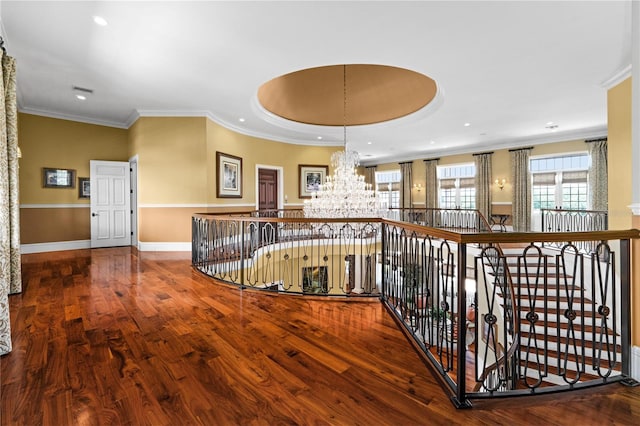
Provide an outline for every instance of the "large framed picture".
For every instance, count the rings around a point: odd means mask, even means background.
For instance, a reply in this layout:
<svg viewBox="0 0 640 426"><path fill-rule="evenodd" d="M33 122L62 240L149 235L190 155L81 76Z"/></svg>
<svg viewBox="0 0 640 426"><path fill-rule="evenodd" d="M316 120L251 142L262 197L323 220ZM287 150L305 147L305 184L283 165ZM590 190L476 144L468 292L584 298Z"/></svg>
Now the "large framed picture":
<svg viewBox="0 0 640 426"><path fill-rule="evenodd" d="M72 169L44 168L43 169L43 188L75 188L75 181L76 171Z"/></svg>
<svg viewBox="0 0 640 426"><path fill-rule="evenodd" d="M328 166L324 165L299 165L299 198L310 198L314 192L318 190L321 184L323 184L328 173Z"/></svg>
<svg viewBox="0 0 640 426"><path fill-rule="evenodd" d="M79 198L90 198L90 178L86 177L78 177L78 182Z"/></svg>
<svg viewBox="0 0 640 426"><path fill-rule="evenodd" d="M217 194L217 198L242 198L242 158L216 151L217 171L216 178Z"/></svg>

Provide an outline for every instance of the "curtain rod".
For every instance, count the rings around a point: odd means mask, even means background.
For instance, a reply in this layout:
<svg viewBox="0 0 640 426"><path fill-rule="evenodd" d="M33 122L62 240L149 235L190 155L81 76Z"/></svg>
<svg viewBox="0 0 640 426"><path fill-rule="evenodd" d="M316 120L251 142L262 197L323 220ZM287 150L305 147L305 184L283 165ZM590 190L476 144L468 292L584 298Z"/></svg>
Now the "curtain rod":
<svg viewBox="0 0 640 426"><path fill-rule="evenodd" d="M439 158L435 158L431 159L426 159L422 160L425 162L430 161L438 161L441 159Z"/></svg>
<svg viewBox="0 0 640 426"><path fill-rule="evenodd" d="M525 150L531 150L535 147L523 147L525 148L509 149L509 152L513 152Z"/></svg>
<svg viewBox="0 0 640 426"><path fill-rule="evenodd" d="M585 140L585 143L599 142L604 141L608 141L608 138L606 137L600 137L602 138L598 138Z"/></svg>
<svg viewBox="0 0 640 426"><path fill-rule="evenodd" d="M472 154L473 156L488 155L495 153L492 151L490 152L476 153Z"/></svg>

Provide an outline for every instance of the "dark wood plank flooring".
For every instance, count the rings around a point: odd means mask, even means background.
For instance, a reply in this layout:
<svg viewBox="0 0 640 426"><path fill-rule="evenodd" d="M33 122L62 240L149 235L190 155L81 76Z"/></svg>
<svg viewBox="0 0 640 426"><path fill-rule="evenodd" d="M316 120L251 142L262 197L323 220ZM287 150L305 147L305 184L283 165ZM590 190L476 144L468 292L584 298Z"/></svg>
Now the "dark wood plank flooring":
<svg viewBox="0 0 640 426"><path fill-rule="evenodd" d="M0 358L1 400L0 424L5 425L332 425L521 424L564 425L637 424L640 418L640 388L629 388L618 384L570 393L474 402L474 409L456 411L439 385L378 301L345 301L270 294L238 289L212 281L191 268L189 253L148 253L126 247L23 255L24 293L10 297L14 351Z"/></svg>

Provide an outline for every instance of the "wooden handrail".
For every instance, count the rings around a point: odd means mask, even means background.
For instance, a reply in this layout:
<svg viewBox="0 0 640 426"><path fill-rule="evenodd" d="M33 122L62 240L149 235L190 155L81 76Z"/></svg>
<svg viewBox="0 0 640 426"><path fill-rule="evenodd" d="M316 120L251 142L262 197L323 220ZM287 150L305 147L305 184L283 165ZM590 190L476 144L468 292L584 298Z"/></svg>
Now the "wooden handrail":
<svg viewBox="0 0 640 426"><path fill-rule="evenodd" d="M583 232L509 232L495 233L491 232L479 233L460 232L405 222L379 218L292 218L235 216L234 213L195 213L194 217L216 216L216 218L260 222L322 223L385 223L389 225L401 227L411 232L415 232L419 234L427 234L433 237L447 239L457 243L465 244L478 243L530 243L542 241L549 242L584 241L630 239L640 239L640 230L636 229ZM246 214L251 212L242 212Z"/></svg>

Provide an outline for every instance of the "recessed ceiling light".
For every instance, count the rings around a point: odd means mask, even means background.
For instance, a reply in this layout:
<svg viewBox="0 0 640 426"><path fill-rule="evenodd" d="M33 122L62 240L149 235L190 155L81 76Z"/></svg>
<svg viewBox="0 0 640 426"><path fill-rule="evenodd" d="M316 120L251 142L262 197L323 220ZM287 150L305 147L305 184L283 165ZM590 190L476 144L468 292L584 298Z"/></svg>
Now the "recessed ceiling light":
<svg viewBox="0 0 640 426"><path fill-rule="evenodd" d="M240 123L241 122L245 122L245 118L239 118Z"/></svg>
<svg viewBox="0 0 640 426"><path fill-rule="evenodd" d="M432 145L436 143L433 139L432 141L431 139L430 144L432 144Z"/></svg>
<svg viewBox="0 0 640 426"><path fill-rule="evenodd" d="M79 100L86 100L86 96L78 94L77 93L76 98Z"/></svg>
<svg viewBox="0 0 640 426"><path fill-rule="evenodd" d="M368 141L367 144L370 145L373 143L370 141Z"/></svg>
<svg viewBox="0 0 640 426"><path fill-rule="evenodd" d="M468 127L472 124L468 122L466 123L464 123L465 128L466 127Z"/></svg>
<svg viewBox="0 0 640 426"><path fill-rule="evenodd" d="M318 140L322 140L324 138L322 136L318 136L317 138Z"/></svg>
<svg viewBox="0 0 640 426"><path fill-rule="evenodd" d="M108 23L105 18L104 18L100 16L93 16L93 22L100 26L107 26L108 24Z"/></svg>
<svg viewBox="0 0 640 426"><path fill-rule="evenodd" d="M554 122L552 121L550 121L545 124L548 126L550 126L554 124Z"/></svg>

